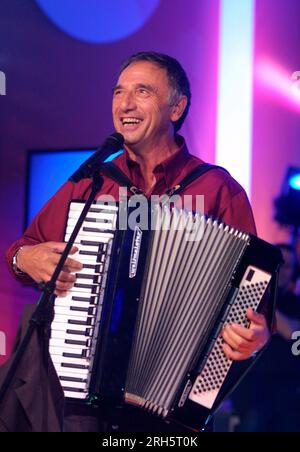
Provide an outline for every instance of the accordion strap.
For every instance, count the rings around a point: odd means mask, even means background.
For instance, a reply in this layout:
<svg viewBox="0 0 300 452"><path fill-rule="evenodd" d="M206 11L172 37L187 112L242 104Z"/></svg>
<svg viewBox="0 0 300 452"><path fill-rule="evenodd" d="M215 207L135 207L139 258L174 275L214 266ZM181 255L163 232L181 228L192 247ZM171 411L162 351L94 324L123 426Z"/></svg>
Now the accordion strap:
<svg viewBox="0 0 300 452"><path fill-rule="evenodd" d="M105 163L101 168L101 173L113 180L117 183L122 187L127 187L128 190L133 194L144 194L142 190L135 186L132 182L122 170L112 163Z"/></svg>
<svg viewBox="0 0 300 452"><path fill-rule="evenodd" d="M201 164L195 168L174 187L170 189L165 193L169 197L176 195L180 193L189 185L197 179L209 171L213 170L214 169L219 169L224 171L228 173L229 174L227 170L224 168L219 166L206 163L202 163L204 164Z"/></svg>
<svg viewBox="0 0 300 452"><path fill-rule="evenodd" d="M175 186L172 188L167 190L165 196L169 198L169 197L180 194L185 188L197 179L209 171L216 169L221 169L229 174L225 168L219 166L206 163L203 163L195 168ZM101 172L116 182L121 186L125 186L133 194L145 194L142 190L135 186L125 173L112 163L107 163L102 166Z"/></svg>

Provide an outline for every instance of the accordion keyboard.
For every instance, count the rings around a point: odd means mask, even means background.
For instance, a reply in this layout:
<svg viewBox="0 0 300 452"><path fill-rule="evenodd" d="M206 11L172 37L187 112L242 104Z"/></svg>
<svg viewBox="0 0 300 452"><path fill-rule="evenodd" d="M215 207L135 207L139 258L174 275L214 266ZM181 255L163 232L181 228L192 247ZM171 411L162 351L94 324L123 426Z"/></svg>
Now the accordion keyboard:
<svg viewBox="0 0 300 452"><path fill-rule="evenodd" d="M112 242L116 225L117 208L103 204L94 204L89 213L77 237L75 244L78 248L78 252L71 257L83 263L83 269L76 274L76 282L66 297L57 297L54 306L54 318L51 328L51 334L49 351L66 397L76 399L86 399L88 395L88 389L96 346L107 274L110 258ZM65 241L68 241L69 237L83 208L83 203L71 202L70 211L66 230Z"/></svg>

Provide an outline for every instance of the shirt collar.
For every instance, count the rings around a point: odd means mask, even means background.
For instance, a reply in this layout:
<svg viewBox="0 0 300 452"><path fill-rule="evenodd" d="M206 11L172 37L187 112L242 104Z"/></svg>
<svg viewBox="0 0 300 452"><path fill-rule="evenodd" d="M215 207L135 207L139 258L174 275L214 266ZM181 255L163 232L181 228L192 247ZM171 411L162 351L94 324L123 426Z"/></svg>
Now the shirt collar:
<svg viewBox="0 0 300 452"><path fill-rule="evenodd" d="M157 182L163 178L165 182L166 188L172 188L176 179L177 179L185 165L191 156L190 155L184 139L182 136L176 134L175 139L179 147L176 153L175 153L170 157L163 161L154 168L154 174L156 174ZM126 150L125 150L122 156L123 157L122 168L129 176L133 183L143 190L144 187L141 184L143 180L139 164L131 159L128 154Z"/></svg>

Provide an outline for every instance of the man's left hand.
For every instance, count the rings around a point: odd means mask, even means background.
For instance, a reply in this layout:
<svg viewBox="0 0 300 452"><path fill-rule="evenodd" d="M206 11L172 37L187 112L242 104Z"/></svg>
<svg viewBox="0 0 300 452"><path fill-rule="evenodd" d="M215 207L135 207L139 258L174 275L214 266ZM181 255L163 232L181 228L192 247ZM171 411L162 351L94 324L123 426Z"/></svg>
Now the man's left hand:
<svg viewBox="0 0 300 452"><path fill-rule="evenodd" d="M223 349L227 357L232 360L237 361L245 360L251 357L252 354L260 350L267 342L269 340L270 334L265 317L261 314L256 313L251 309L247 309L247 317L250 321L250 327L246 328L237 324L226 325L222 332L222 336L225 342L223 346Z"/></svg>

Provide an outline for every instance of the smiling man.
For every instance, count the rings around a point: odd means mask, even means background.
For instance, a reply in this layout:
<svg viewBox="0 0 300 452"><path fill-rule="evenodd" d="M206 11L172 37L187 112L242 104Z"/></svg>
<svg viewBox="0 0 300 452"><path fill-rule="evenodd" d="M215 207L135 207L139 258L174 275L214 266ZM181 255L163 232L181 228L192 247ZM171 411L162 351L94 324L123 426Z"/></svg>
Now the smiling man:
<svg viewBox="0 0 300 452"><path fill-rule="evenodd" d="M155 195L163 195L204 162L190 154L183 138L177 134L188 113L191 97L189 81L181 65L173 57L153 52L142 52L134 55L124 62L116 85L113 91L112 112L115 129L123 135L125 140L125 152L114 160L114 164L125 173L132 183L148 196ZM7 261L12 274L23 283L34 284L48 281L65 246L63 242L69 203L73 199L86 199L90 188L90 180L85 179L76 184L67 182L45 206L37 216L22 237L11 246L7 253ZM255 227L252 212L244 190L228 173L220 169L213 169L192 182L182 191L181 196L188 195L192 196L203 195L205 202L205 213L243 231L255 234ZM233 360L245 360L265 345L269 337L269 330L264 316L249 310L247 314L251 324L249 329L236 325L229 325L223 332L225 353ZM56 290L57 295L65 295L73 286L76 279L75 273L83 267L74 257L69 257L57 283ZM97 416L93 415L93 422L89 413L85 418L86 423L69 415L65 430L99 430ZM104 175L104 182L99 195L108 194L118 200L119 185ZM149 419L144 422L142 413L123 428L148 431L149 427ZM164 426L157 424L153 431L163 431ZM66 413L74 415L77 409L73 407ZM75 254L77 250L75 246L70 254ZM140 419L142 424L138 426Z"/></svg>

